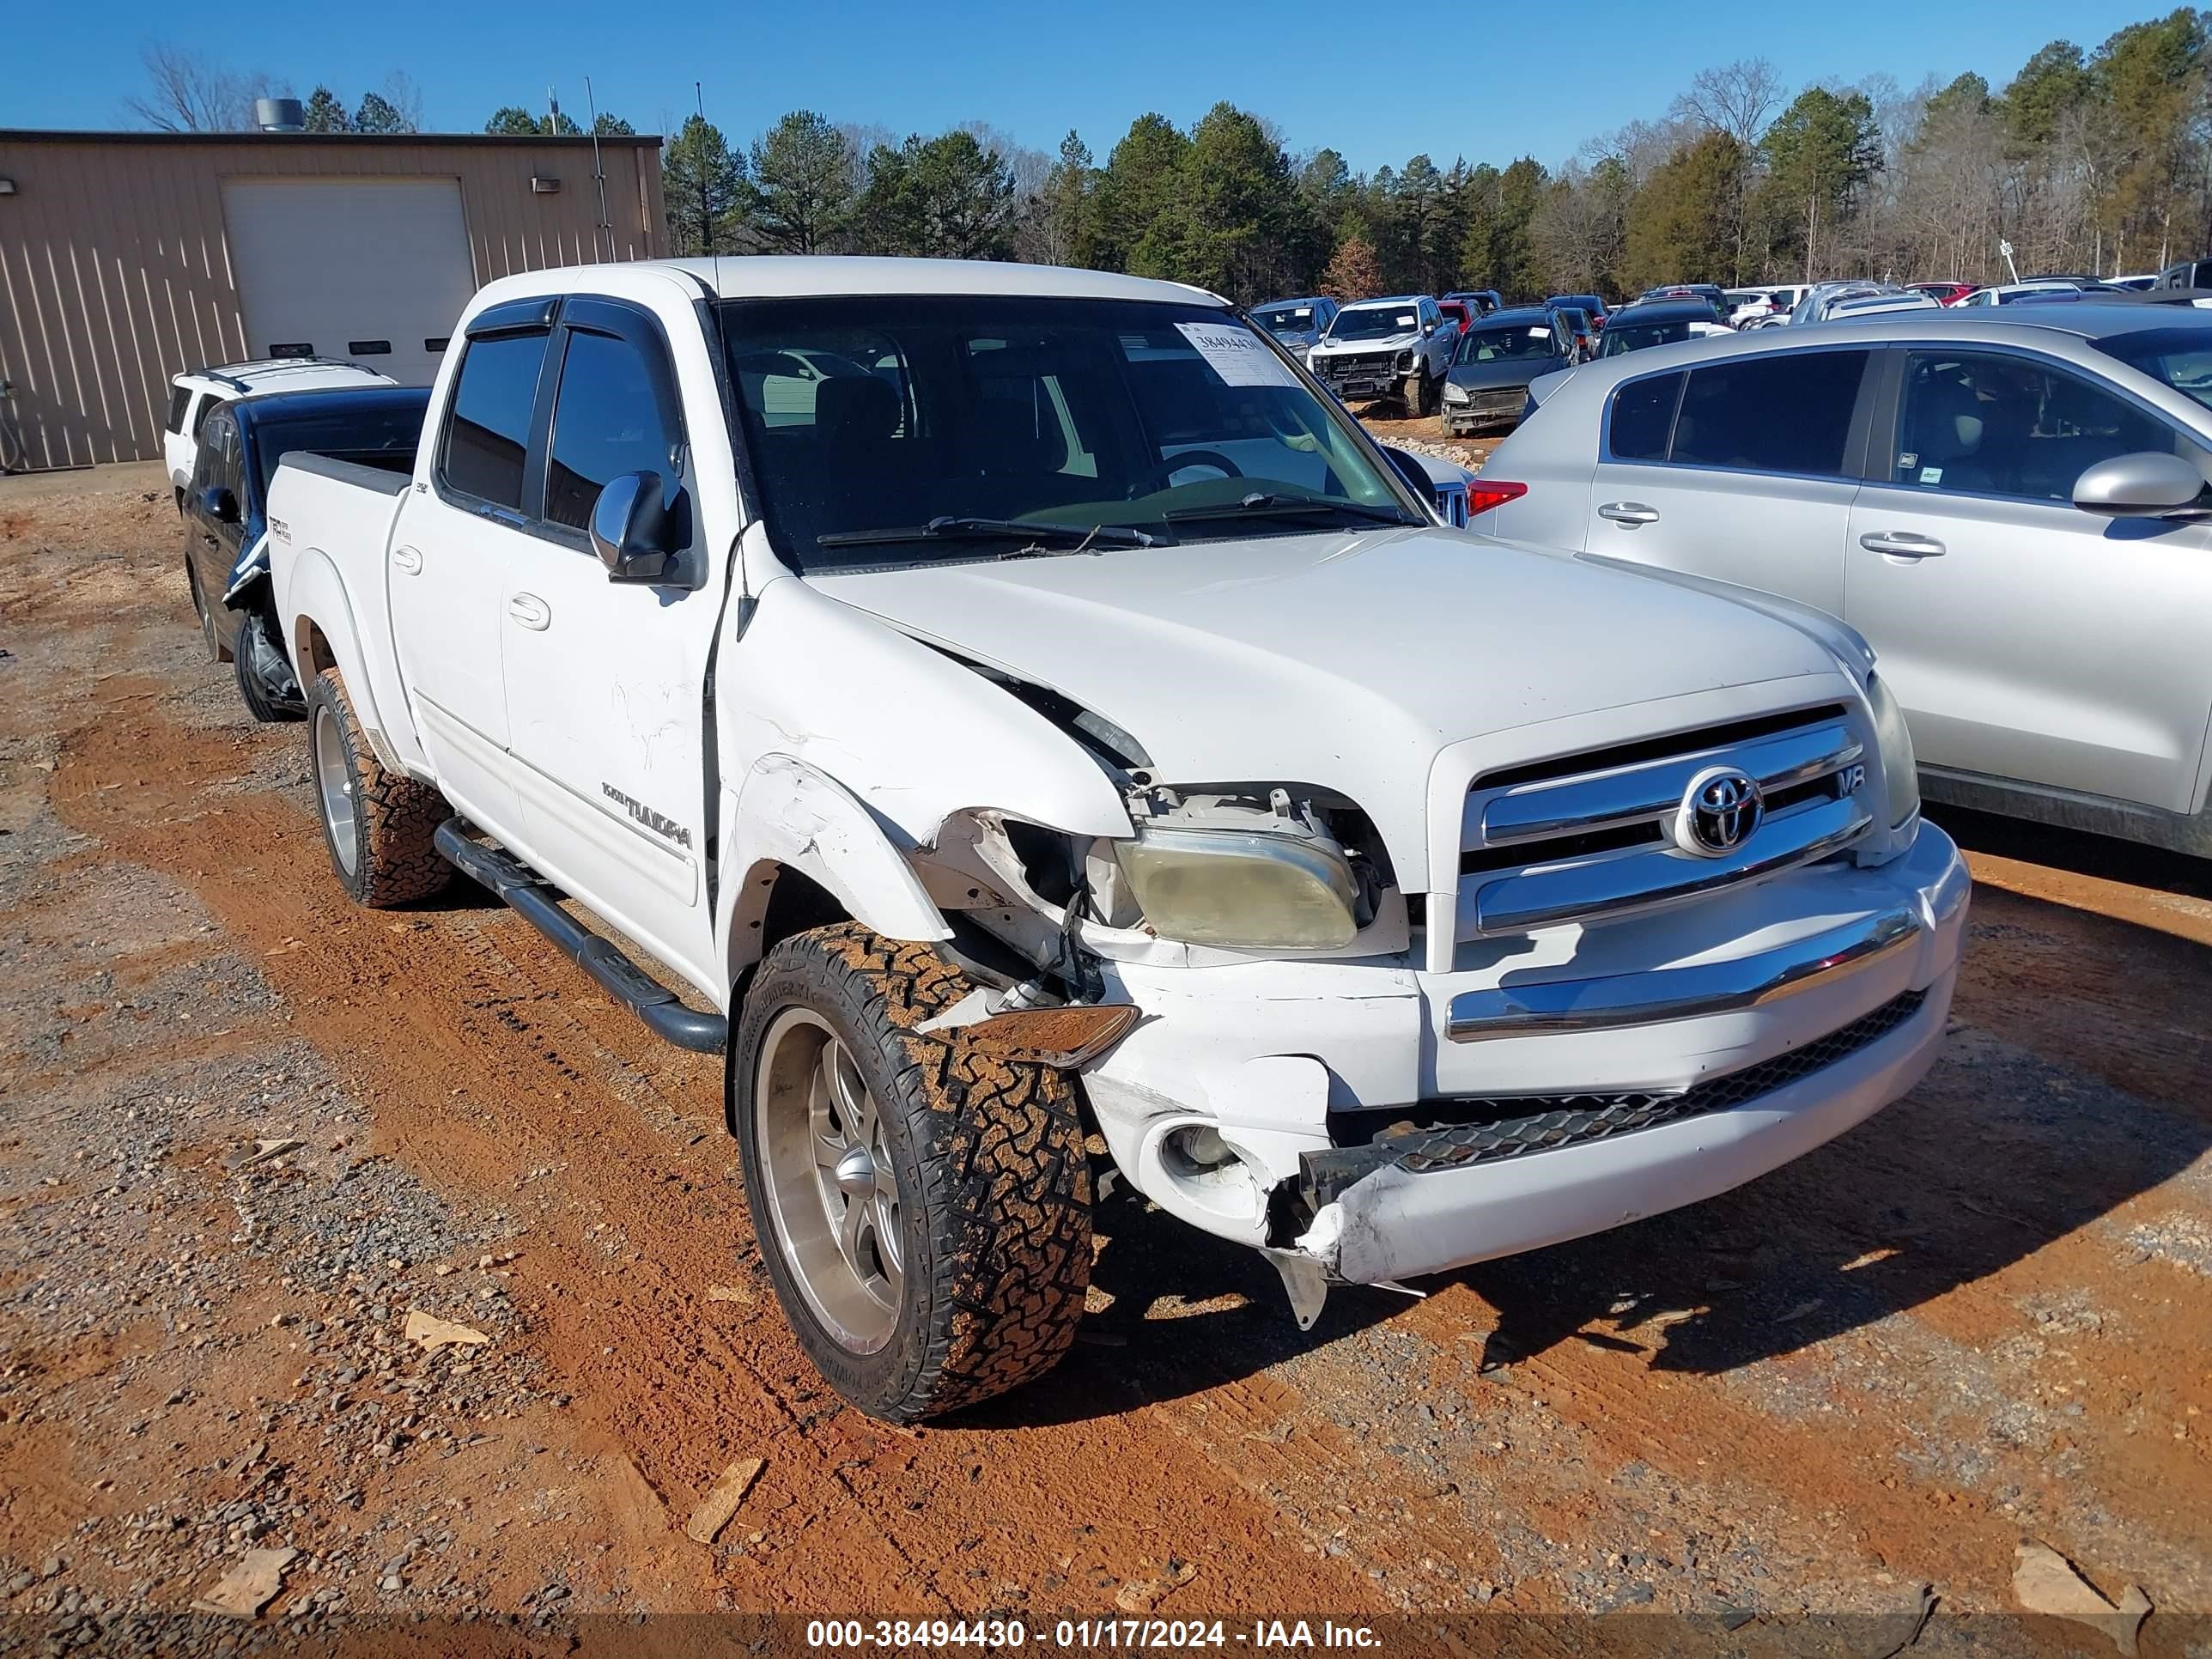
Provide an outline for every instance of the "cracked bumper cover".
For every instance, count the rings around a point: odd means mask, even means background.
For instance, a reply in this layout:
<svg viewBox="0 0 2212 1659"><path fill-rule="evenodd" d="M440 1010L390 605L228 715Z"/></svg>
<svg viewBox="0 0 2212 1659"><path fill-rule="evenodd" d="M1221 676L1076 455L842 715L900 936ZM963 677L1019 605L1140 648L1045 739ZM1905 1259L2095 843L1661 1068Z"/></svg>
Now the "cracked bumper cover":
<svg viewBox="0 0 2212 1659"><path fill-rule="evenodd" d="M1844 860L1712 903L1560 939L1496 944L1497 961L1442 975L1381 966L1313 964L1165 972L1122 969L1123 991L1153 1014L1085 1079L1118 1163L1140 1191L1206 1231L1307 1257L1341 1283L1393 1279L1543 1247L1706 1199L1770 1171L1850 1129L1910 1089L1931 1065L1944 1030L1965 929L1970 881L1963 859L1941 830L1924 825L1913 848L1889 865L1859 869ZM1267 1191L1296 1200L1267 1226L1189 1204L1157 1156L1158 1126L1192 1121L1214 1123ZM1347 1113L1441 1126L1346 1145Z"/></svg>

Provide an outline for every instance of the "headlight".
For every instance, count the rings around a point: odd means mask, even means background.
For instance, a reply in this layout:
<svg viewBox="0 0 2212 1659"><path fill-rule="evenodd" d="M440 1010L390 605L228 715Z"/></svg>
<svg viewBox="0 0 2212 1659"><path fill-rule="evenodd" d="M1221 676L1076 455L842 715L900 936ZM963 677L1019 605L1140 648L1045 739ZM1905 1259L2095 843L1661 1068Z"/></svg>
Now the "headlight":
<svg viewBox="0 0 2212 1659"><path fill-rule="evenodd" d="M1411 372L1414 362L1414 353L1409 349L1400 353L1397 359L1397 368L1400 373Z"/></svg>
<svg viewBox="0 0 2212 1659"><path fill-rule="evenodd" d="M1920 807L1915 752L1904 714L1879 674L1870 676L1867 686L1889 801L1893 829L1905 823Z"/></svg>
<svg viewBox="0 0 2212 1659"><path fill-rule="evenodd" d="M1443 401L1451 404L1465 404L1470 401L1468 392L1459 384L1448 381L1443 391Z"/></svg>
<svg viewBox="0 0 2212 1659"><path fill-rule="evenodd" d="M1289 836L1144 827L1133 840L1116 843L1117 856L1147 923L1157 935L1184 942L1240 949L1321 951L1347 945L1356 934L1357 884L1343 859Z"/></svg>

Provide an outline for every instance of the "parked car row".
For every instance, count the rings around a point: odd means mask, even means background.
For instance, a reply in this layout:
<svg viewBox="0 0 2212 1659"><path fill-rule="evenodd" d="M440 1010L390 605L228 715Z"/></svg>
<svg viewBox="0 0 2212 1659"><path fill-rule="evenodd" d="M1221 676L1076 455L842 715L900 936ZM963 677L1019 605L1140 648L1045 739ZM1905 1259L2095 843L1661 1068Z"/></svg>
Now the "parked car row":
<svg viewBox="0 0 2212 1659"><path fill-rule="evenodd" d="M902 1422L984 1401L1054 1365L1084 1316L1095 1174L1112 1171L1168 1216L1263 1255L1306 1328L1334 1284L1383 1284L1567 1239L1720 1193L1831 1140L1914 1085L1941 1044L1963 941L1970 879L1955 847L1919 815L1913 748L1885 675L1850 628L1811 609L1662 571L1517 547L1441 523L1431 471L1376 442L1323 388L1337 341L1390 356L1382 384L1541 360L1607 386L1647 359L1573 362L1571 307L1486 308L1466 331L1421 297L1340 308L1307 356L1192 288L1095 272L939 261L739 258L558 269L501 279L471 301L428 397L357 390L242 398L208 422L192 480L270 551L264 620L306 703L309 775L335 880L366 906L417 902L462 872L490 889L672 1043L726 1054L726 1102L761 1261L803 1350L846 1400Z"/></svg>

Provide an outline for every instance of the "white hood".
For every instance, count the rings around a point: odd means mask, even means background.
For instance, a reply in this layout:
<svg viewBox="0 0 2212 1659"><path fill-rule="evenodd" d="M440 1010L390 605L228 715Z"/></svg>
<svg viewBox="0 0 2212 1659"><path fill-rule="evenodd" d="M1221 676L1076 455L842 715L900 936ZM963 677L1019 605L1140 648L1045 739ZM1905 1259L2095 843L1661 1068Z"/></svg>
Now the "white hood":
<svg viewBox="0 0 2212 1659"><path fill-rule="evenodd" d="M1326 337L1316 343L1314 350L1325 356L1340 351L1377 352L1411 349L1420 344L1424 337L1417 328L1383 337L1372 337L1349 340Z"/></svg>
<svg viewBox="0 0 2212 1659"><path fill-rule="evenodd" d="M927 641L1059 691L1129 732L1151 756L1159 783L1294 782L1341 791L1373 817L1408 884L1425 880L1426 789L1436 754L1452 742L1562 717L1711 689L1838 671L1837 659L1802 631L1726 599L1460 532L1413 530L1300 536L811 576L817 589Z"/></svg>

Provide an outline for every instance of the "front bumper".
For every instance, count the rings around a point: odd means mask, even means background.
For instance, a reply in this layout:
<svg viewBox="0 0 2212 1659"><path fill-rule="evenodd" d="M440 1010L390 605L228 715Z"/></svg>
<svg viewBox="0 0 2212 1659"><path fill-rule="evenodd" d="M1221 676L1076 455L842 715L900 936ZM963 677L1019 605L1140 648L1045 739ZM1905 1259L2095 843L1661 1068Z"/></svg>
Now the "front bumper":
<svg viewBox="0 0 2212 1659"><path fill-rule="evenodd" d="M1385 963L1261 963L1200 969L1118 968L1119 990L1150 1017L1084 1079L1118 1164L1146 1196L1197 1225L1247 1243L1298 1249L1338 1279L1359 1283L1443 1269L1561 1241L1707 1198L1771 1170L1847 1130L1912 1086L1931 1062L1943 1030L1962 942L1970 883L1963 860L1942 830L1925 825L1906 855L1869 870L1838 860L1702 904L1595 929L1566 928L1463 950L1455 972L1438 975ZM1423 1133L1376 1136L1352 1132L1360 1121L1464 1121L1494 1105L1498 1120L1525 1125L1554 1105L1589 1111L1601 1118L1467 1157L1410 1157ZM1178 1130L1211 1127L1237 1156L1242 1188L1216 1171L1197 1183L1175 1153ZM1711 1103L1730 1079L1778 1080L1736 1104ZM1875 1032L1863 1042L1832 1044L1853 1029ZM1820 1054L1809 1073L1788 1062Z"/></svg>
<svg viewBox="0 0 2212 1659"><path fill-rule="evenodd" d="M1504 425L1516 424L1526 404L1528 394L1525 387L1514 387L1507 391L1478 391L1463 404L1445 400L1440 411L1447 432L1460 434Z"/></svg>

